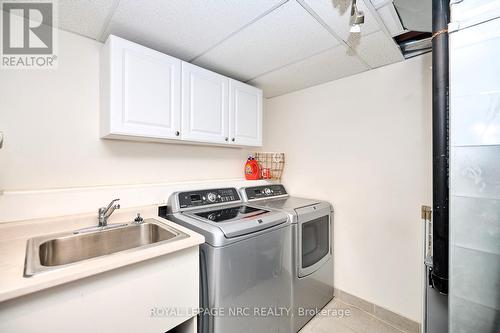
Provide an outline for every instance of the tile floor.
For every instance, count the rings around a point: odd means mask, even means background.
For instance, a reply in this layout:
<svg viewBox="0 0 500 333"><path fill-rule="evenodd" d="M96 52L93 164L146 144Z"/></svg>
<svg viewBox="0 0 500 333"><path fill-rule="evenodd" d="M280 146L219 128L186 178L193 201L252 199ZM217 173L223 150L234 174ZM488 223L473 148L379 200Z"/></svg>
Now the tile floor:
<svg viewBox="0 0 500 333"><path fill-rule="evenodd" d="M378 319L366 312L334 298L323 310L323 314L319 314L308 323L299 333L402 333L402 331L391 326L385 322ZM347 312L349 309L349 315Z"/></svg>

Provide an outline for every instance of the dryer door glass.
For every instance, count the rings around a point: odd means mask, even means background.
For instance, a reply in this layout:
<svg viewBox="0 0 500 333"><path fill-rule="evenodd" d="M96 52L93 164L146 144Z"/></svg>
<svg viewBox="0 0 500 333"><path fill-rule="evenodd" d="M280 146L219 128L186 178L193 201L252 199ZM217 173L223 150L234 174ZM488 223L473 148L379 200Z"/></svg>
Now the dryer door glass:
<svg viewBox="0 0 500 333"><path fill-rule="evenodd" d="M329 216L323 216L307 222L301 225L302 243L301 253L302 257L302 269L312 266L320 261L329 254L330 245L329 242Z"/></svg>

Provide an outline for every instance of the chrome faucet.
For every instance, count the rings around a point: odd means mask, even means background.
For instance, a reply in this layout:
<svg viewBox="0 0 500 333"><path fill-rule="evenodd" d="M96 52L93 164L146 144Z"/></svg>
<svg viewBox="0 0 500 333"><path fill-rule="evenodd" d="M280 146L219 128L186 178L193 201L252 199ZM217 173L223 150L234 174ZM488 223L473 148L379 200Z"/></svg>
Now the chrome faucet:
<svg viewBox="0 0 500 333"><path fill-rule="evenodd" d="M120 204L115 204L117 205L113 204L121 199L113 199L107 207L103 207L99 208L98 213L98 221L99 227L103 227L107 226L107 221L108 219L115 210L120 208Z"/></svg>

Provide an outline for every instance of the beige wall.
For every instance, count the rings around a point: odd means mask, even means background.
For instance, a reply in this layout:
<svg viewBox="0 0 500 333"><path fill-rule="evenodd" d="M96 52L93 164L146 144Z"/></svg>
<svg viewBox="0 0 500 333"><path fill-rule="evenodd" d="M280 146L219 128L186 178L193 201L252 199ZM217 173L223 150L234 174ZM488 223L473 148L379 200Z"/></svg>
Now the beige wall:
<svg viewBox="0 0 500 333"><path fill-rule="evenodd" d="M287 161L283 180L292 195L321 198L332 202L334 207L334 236L335 286L341 289L417 321L421 321L422 261L420 205L431 203L431 61L430 54L407 61L267 100L265 111L265 150L286 151Z"/></svg>
<svg viewBox="0 0 500 333"><path fill-rule="evenodd" d="M99 139L99 52L102 44L74 34L59 31L58 69L52 70L1 70L0 75L0 131L4 132L5 139L4 148L0 150L0 190L27 190L65 187L188 181L239 178L243 177L243 166L247 151L240 149L103 140Z"/></svg>

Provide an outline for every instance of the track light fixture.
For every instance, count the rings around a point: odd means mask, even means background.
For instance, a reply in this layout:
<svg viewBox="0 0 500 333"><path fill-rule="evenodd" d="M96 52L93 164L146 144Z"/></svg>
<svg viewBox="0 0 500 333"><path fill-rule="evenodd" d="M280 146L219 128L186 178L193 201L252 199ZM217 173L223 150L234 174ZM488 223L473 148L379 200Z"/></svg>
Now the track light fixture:
<svg viewBox="0 0 500 333"><path fill-rule="evenodd" d="M357 7L357 0L352 0L351 10L350 23L350 32L353 33L360 33L361 31L361 26L364 22L364 15L363 11L359 10Z"/></svg>

